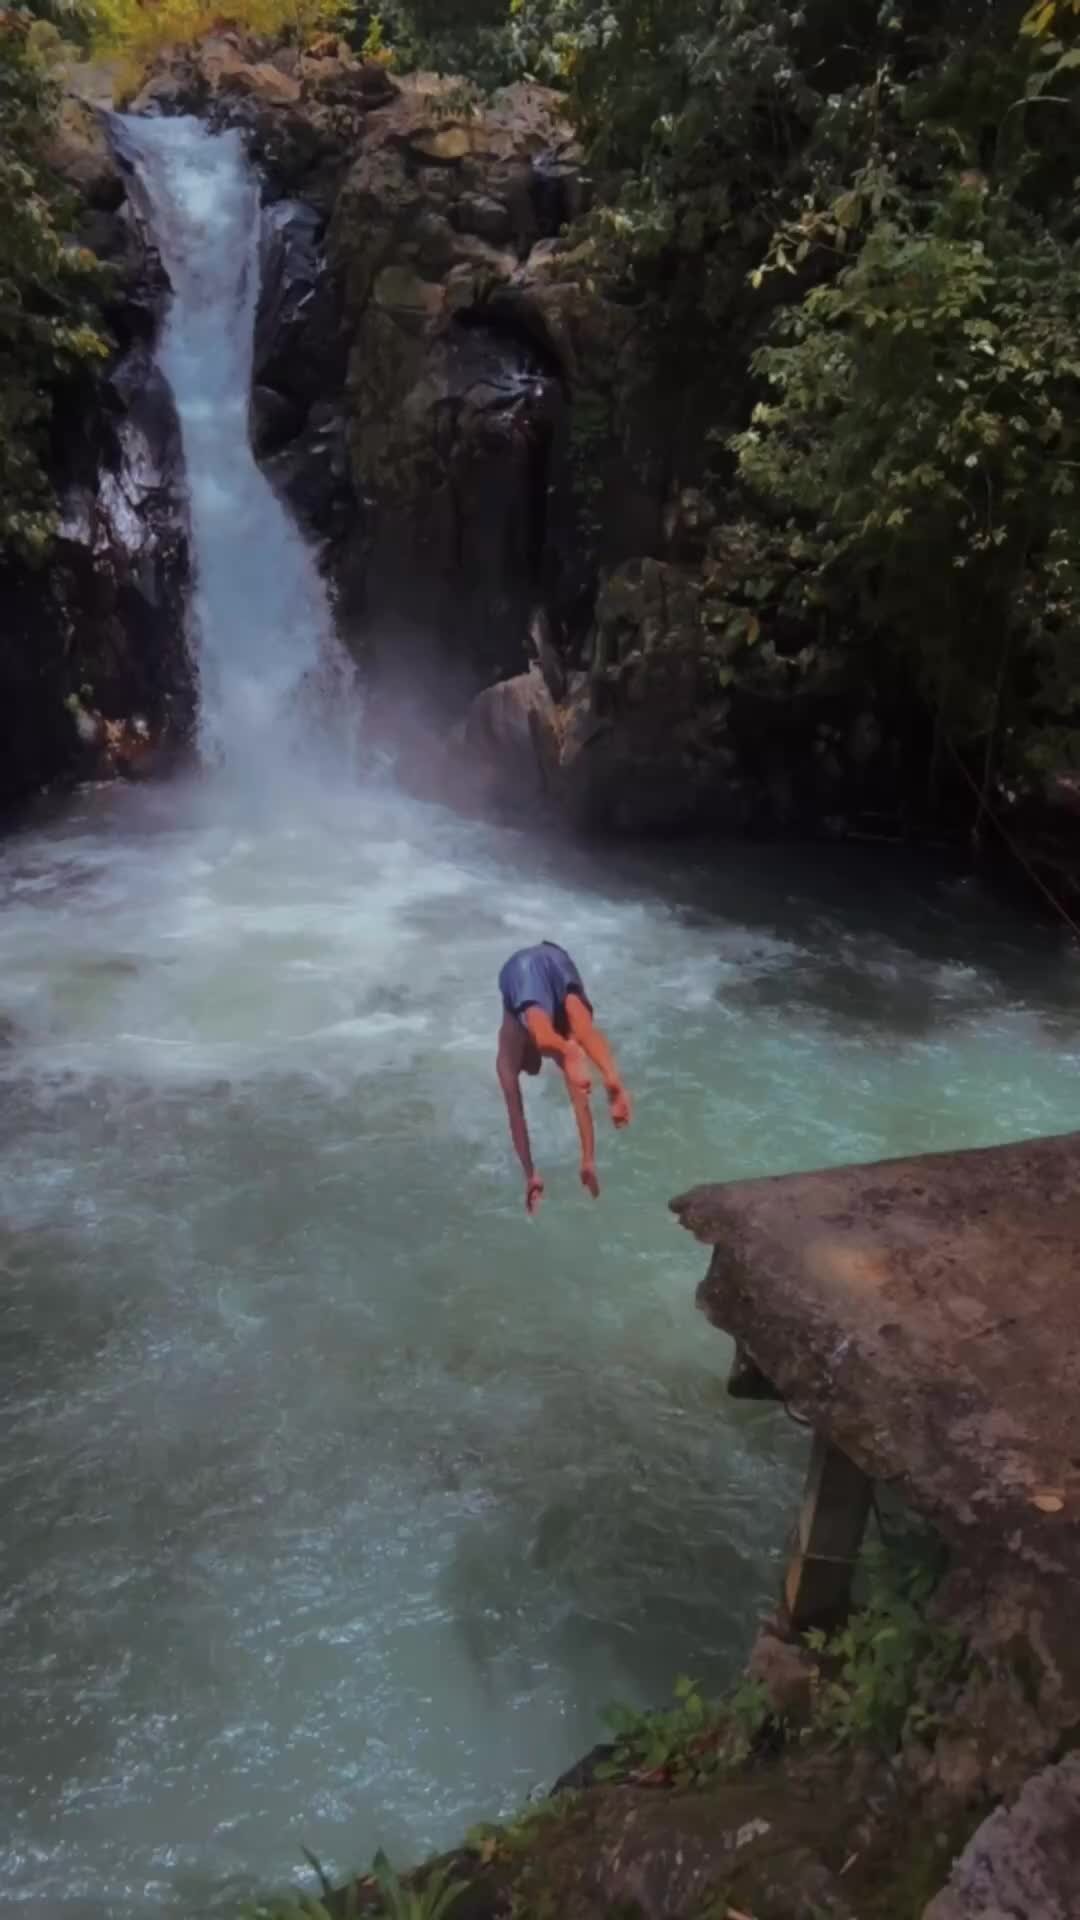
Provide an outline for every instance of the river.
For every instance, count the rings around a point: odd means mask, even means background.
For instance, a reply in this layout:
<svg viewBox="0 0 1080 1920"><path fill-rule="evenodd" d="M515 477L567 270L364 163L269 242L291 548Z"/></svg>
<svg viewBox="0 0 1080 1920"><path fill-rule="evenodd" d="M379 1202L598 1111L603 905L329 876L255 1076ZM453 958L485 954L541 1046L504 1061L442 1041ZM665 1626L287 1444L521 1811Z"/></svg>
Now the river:
<svg viewBox="0 0 1080 1920"><path fill-rule="evenodd" d="M0 1322L0 1663L5 1738L0 1756L0 1900L35 1920L107 1920L226 1911L245 1890L290 1879L305 1844L342 1872L383 1846L401 1863L520 1801L593 1743L605 1701L663 1702L680 1670L723 1685L774 1593L806 1443L782 1412L726 1398L727 1345L693 1310L705 1256L667 1216L666 1199L695 1181L1037 1134L1075 1125L1080 973L1068 950L948 876L860 852L589 853L461 818L400 793L389 773L356 775L339 743L297 742L292 697L331 642L285 660L271 633L272 702L258 661L230 638L253 630L229 569L230 614L205 601L213 565L201 571L206 772L165 786L90 790L48 807L0 846L0 1055L3 1161ZM526 1092L548 1198L529 1223L494 1076L498 964L514 946L550 934L577 956L638 1103L634 1127L619 1138L601 1121L599 1203L577 1186L572 1120L552 1074ZM198 478L199 365L181 373L185 306L178 287L171 351L200 534L222 471L238 567L253 538L267 568L291 541L232 448ZM175 121L143 164L196 209L215 167L251 222L239 151ZM322 593L297 542L290 591Z"/></svg>

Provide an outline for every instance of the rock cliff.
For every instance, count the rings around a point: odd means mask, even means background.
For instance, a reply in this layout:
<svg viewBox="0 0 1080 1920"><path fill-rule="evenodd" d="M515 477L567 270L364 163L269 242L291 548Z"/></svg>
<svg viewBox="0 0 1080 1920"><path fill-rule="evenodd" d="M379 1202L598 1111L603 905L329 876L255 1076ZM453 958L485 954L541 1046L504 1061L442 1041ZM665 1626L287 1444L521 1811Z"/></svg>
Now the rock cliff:
<svg viewBox="0 0 1080 1920"><path fill-rule="evenodd" d="M60 121L51 161L79 194L81 209L75 237L112 265L115 278L105 318L115 347L101 379L63 394L54 422L52 463L59 497L59 533L42 567L10 565L0 572L0 611L7 642L0 656L3 734L0 750L0 799L11 801L60 776L108 771L139 773L188 739L194 712L194 677L185 639L189 560L179 431L168 390L153 366L153 342L167 286L121 166L110 147L101 92L94 98L93 75L75 75Z"/></svg>

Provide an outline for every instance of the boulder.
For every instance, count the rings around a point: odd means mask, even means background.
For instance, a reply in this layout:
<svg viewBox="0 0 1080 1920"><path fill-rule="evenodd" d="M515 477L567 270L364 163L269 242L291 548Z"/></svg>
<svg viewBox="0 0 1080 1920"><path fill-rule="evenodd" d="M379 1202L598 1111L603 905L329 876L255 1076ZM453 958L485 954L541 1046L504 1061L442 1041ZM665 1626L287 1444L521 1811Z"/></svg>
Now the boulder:
<svg viewBox="0 0 1080 1920"><path fill-rule="evenodd" d="M761 1683L767 1693L773 1712L790 1727L798 1728L809 1723L812 1715L817 1668L807 1652L767 1624L759 1631L750 1655L747 1670L750 1677Z"/></svg>
<svg viewBox="0 0 1080 1920"><path fill-rule="evenodd" d="M548 454L561 403L558 384L528 348L483 326L451 325L435 340L423 338L424 318L375 303L368 314L350 369L350 452L354 485L375 503L381 535L366 556L367 593L372 614L407 612L416 624L440 636L443 647L479 680L509 676L527 662L529 624L543 548ZM387 422L376 407L379 384L393 380L403 389L399 409Z"/></svg>
<svg viewBox="0 0 1080 1920"><path fill-rule="evenodd" d="M113 213L125 199L125 183L107 134L104 116L100 108L71 93L65 93L60 102L54 133L49 143L48 158L53 168L75 192L86 209L100 213Z"/></svg>
<svg viewBox="0 0 1080 1920"><path fill-rule="evenodd" d="M302 90L299 78L269 61L251 61L245 58L238 44L231 38L224 37L205 42L199 54L199 67L210 94L225 92L247 96L262 106L271 108L292 107L299 103Z"/></svg>
<svg viewBox="0 0 1080 1920"><path fill-rule="evenodd" d="M260 59L238 33L211 35L195 45L171 49L159 57L128 108L135 114L170 112L206 111L222 95L243 98L271 111L296 107L302 98L301 78L287 70L288 62Z"/></svg>
<svg viewBox="0 0 1080 1920"><path fill-rule="evenodd" d="M472 703L451 748L458 789L468 780L474 804L504 813L534 817L546 809L550 774L558 756L556 708L538 667L534 665L528 671L483 690Z"/></svg>
<svg viewBox="0 0 1080 1920"><path fill-rule="evenodd" d="M1012 1807L999 1807L977 1830L956 1863L946 1888L927 1906L923 1920L1075 1920L1080 1879L1080 1755L1073 1753L1057 1765L1047 1767L1027 1782Z"/></svg>
<svg viewBox="0 0 1080 1920"><path fill-rule="evenodd" d="M327 215L334 201L342 172L366 116L396 98L396 85L379 62L359 60L337 36L323 35L305 52L283 46L267 55L265 42L232 30L211 35L193 47L173 48L160 56L129 106L137 113L199 113L214 128L233 126L243 129L254 158L262 168L271 197L302 197Z"/></svg>

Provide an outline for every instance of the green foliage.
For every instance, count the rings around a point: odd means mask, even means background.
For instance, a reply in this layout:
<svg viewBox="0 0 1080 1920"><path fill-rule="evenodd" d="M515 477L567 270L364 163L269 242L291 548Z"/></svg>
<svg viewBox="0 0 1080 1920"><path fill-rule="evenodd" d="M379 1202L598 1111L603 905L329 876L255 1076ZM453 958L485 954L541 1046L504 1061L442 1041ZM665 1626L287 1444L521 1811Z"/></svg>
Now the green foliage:
<svg viewBox="0 0 1080 1920"><path fill-rule="evenodd" d="M377 1890L380 1897L376 1906L365 1896L363 1911L374 1920L445 1920L464 1890L464 1882L453 1878L451 1867L431 1869L419 1884L404 1883L381 1850L375 1856L370 1874L361 1878L353 1875L344 1889L334 1896L328 1878L317 1861L304 1850L318 1877L323 1898L297 1893L258 1902L246 1910L243 1920L333 1920L328 1901L332 1901L337 1920L354 1920L360 1911L361 1887L366 1895Z"/></svg>
<svg viewBox="0 0 1080 1920"><path fill-rule="evenodd" d="M979 757L981 778L1080 760L1075 420L1080 277L1074 211L1074 117L1080 92L1079 0L1041 0L1017 37L1017 15L997 9L978 25L960 0L935 10L908 0L893 8L812 0L801 10L740 0L515 1L512 12L522 63L564 86L601 188L576 250L594 287L636 305L639 365L650 365L658 392L679 391L689 373L716 447L735 453L737 497L717 512L787 534L809 641L862 646L867 671L924 696L939 734ZM732 469L702 448L690 474L681 449L672 456L677 475L730 491ZM754 418L731 418L742 365L759 381ZM595 530L596 508L579 458L579 523L587 543Z"/></svg>
<svg viewBox="0 0 1080 1920"><path fill-rule="evenodd" d="M829 1637L817 1630L806 1635L806 1644L820 1662L821 1677L815 1692L813 1717L804 1737L820 1737L837 1747L864 1741L892 1752L906 1737L932 1738L944 1709L968 1671L969 1655L960 1633L934 1619L928 1607L937 1582L937 1569L925 1559L912 1559L882 1545L866 1549L862 1561L868 1588L864 1599L845 1624Z"/></svg>
<svg viewBox="0 0 1080 1920"><path fill-rule="evenodd" d="M917 657L926 690L949 700L953 729L977 736L995 725L1002 696L1060 671L1060 639L1076 644L1080 526L1076 478L1080 445L1080 247L1050 234L980 182L957 181L927 210L884 167L864 171L825 214L812 209L776 239L766 267L798 271L812 251L860 236L856 257L781 313L752 363L773 396L755 406L750 426L732 439L742 478L756 495L792 515L792 526L813 543L822 595L857 597L868 622ZM1054 608L1054 633L1040 633L1030 622L1031 601Z"/></svg>
<svg viewBox="0 0 1080 1920"><path fill-rule="evenodd" d="M48 473L49 429L55 398L62 385L108 351L99 323L105 276L95 256L67 239L69 201L52 175L46 158L58 103L54 86L33 44L33 28L26 14L0 10L0 549L34 561L44 553L55 525L55 505Z"/></svg>
<svg viewBox="0 0 1080 1920"><path fill-rule="evenodd" d="M1036 39L1047 36L1054 30L1058 23L1069 15L1080 16L1080 0L1033 0L1021 23L1020 30L1022 34Z"/></svg>
<svg viewBox="0 0 1080 1920"><path fill-rule="evenodd" d="M515 1854L529 1848L541 1833L562 1821L580 1802L581 1796L577 1791L568 1790L547 1796L525 1806L512 1820L499 1823L480 1823L469 1830L465 1838L466 1849L487 1864L498 1855Z"/></svg>
<svg viewBox="0 0 1080 1920"><path fill-rule="evenodd" d="M167 47L194 43L206 34L228 27L267 37L286 38L304 44L321 31L348 27L353 17L352 0L155 0L151 6L140 0L86 0L92 12L94 49L103 56L118 55L128 59L138 69Z"/></svg>
<svg viewBox="0 0 1080 1920"><path fill-rule="evenodd" d="M598 274L646 303L641 319L659 360L677 354L703 363L716 352L715 326L727 323L740 290L739 250L765 242L775 194L821 103L814 80L799 66L792 41L796 13L770 0L752 6L739 0L619 0L609 8L581 8L575 33L562 32L560 59L566 74L569 106L607 191L601 193L588 227Z"/></svg>
<svg viewBox="0 0 1080 1920"><path fill-rule="evenodd" d="M834 1747L865 1742L892 1751L905 1737L932 1738L943 1713L970 1671L970 1656L961 1634L933 1617L931 1602L941 1574L941 1552L931 1535L910 1528L903 1537L865 1550L861 1560L859 1602L844 1625L830 1635L815 1630L804 1637L818 1667L810 1718L798 1735L802 1741L824 1740ZM725 1699L710 1703L693 1680L683 1677L676 1682L674 1705L664 1711L645 1713L621 1706L610 1708L605 1718L614 1735L614 1753L597 1771L597 1777L676 1787L701 1787L717 1775L743 1765L766 1737L785 1734L764 1683L747 1675Z"/></svg>
<svg viewBox="0 0 1080 1920"><path fill-rule="evenodd" d="M459 73L483 90L491 90L521 76L507 0L379 0L378 6L358 6L353 39L366 55L383 61L399 70L430 69L446 73Z"/></svg>
<svg viewBox="0 0 1080 1920"><path fill-rule="evenodd" d="M376 11L368 17L360 44L360 50L363 58L389 64L393 57L392 50L387 43L384 19L381 13Z"/></svg>
<svg viewBox="0 0 1080 1920"><path fill-rule="evenodd" d="M421 1885L405 1885L394 1871L384 1853L380 1851L374 1858L372 1872L382 1896L382 1912L388 1920L444 1920L464 1890L463 1882L452 1877L452 1867L436 1868L426 1873Z"/></svg>
<svg viewBox="0 0 1080 1920"><path fill-rule="evenodd" d="M675 1683L673 1707L659 1712L643 1712L619 1705L609 1707L604 1720L614 1735L614 1754L597 1767L597 1779L633 1779L644 1783L683 1788L701 1786L717 1774L743 1764L774 1716L764 1687L748 1677L721 1703L708 1703L695 1682L683 1675Z"/></svg>

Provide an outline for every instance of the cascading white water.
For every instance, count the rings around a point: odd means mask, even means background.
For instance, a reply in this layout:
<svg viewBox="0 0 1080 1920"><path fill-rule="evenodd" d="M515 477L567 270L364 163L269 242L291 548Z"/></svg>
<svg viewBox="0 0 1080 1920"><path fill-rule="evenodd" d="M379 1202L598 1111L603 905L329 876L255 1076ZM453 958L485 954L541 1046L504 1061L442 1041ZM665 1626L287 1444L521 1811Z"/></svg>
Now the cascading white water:
<svg viewBox="0 0 1080 1920"><path fill-rule="evenodd" d="M206 757L258 780L279 777L281 757L314 752L315 742L304 739L319 678L343 678L345 670L324 587L310 549L254 459L248 434L254 324L259 282L259 191L237 131L210 134L196 118L122 118L117 122L121 147L138 172L173 295L157 356L177 404L186 467L195 569L194 613L200 678L200 744ZM322 728L317 751L327 750Z"/></svg>

